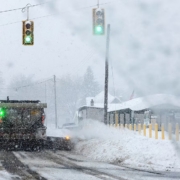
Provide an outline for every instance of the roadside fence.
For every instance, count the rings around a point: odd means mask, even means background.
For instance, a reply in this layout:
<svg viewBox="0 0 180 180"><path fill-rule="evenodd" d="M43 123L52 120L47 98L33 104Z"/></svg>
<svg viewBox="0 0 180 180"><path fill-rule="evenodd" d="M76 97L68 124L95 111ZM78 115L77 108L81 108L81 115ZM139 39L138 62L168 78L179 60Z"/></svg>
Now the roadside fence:
<svg viewBox="0 0 180 180"><path fill-rule="evenodd" d="M166 132L165 129L164 124L161 124L161 125L159 128L157 123L153 124L149 124L148 126L144 124L111 124L108 126L113 127L119 129L127 129L133 131L138 131L139 135L142 135L150 138L161 139L163 140L166 139L172 140L172 137L175 137L176 141L179 141L180 132L179 128L179 124L177 122L175 125L175 130L173 133L172 128L172 124L170 123L168 123L168 128Z"/></svg>

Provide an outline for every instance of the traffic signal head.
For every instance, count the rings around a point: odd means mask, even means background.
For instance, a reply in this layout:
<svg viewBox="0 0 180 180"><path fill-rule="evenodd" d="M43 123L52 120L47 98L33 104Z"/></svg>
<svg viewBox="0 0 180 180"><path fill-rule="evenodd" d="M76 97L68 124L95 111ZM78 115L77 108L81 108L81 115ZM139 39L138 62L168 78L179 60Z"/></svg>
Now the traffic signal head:
<svg viewBox="0 0 180 180"><path fill-rule="evenodd" d="M34 43L34 22L32 21L23 21L23 44L26 45L33 45Z"/></svg>
<svg viewBox="0 0 180 180"><path fill-rule="evenodd" d="M93 34L98 35L104 35L105 31L105 14L104 9L96 8L98 9L93 9Z"/></svg>

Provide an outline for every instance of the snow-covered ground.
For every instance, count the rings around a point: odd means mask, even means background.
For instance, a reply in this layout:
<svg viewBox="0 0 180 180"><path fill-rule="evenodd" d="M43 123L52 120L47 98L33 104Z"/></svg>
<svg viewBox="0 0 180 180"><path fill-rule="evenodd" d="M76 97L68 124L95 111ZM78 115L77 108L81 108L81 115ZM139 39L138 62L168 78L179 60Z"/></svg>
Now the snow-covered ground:
<svg viewBox="0 0 180 180"><path fill-rule="evenodd" d="M78 137L80 140L75 147L75 153L80 154L95 160L113 163L119 163L124 166L152 170L171 171L175 171L180 172L180 143L173 140L165 140L150 138L139 135L138 132L131 131L127 129L121 129L111 128L100 123L94 121L90 121L90 123L80 131L75 133L74 136Z"/></svg>
<svg viewBox="0 0 180 180"><path fill-rule="evenodd" d="M10 173L5 170L1 163L0 164L0 180L10 180L15 179L19 179L21 178L17 175L14 175Z"/></svg>

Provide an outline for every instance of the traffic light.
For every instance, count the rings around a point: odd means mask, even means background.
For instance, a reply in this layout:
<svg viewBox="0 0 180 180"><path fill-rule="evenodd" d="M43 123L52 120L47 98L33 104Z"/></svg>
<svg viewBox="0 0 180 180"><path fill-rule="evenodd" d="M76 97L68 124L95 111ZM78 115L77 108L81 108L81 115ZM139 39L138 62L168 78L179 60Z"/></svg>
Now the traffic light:
<svg viewBox="0 0 180 180"><path fill-rule="evenodd" d="M104 35L105 31L105 13L104 9L98 8L94 9L93 10L93 34L96 35Z"/></svg>
<svg viewBox="0 0 180 180"><path fill-rule="evenodd" d="M6 114L6 112L4 108L0 108L0 118L4 118Z"/></svg>
<svg viewBox="0 0 180 180"><path fill-rule="evenodd" d="M34 29L34 22L32 21L28 21L29 20L21 22L23 23L23 45L33 45L34 43L34 31L33 33Z"/></svg>

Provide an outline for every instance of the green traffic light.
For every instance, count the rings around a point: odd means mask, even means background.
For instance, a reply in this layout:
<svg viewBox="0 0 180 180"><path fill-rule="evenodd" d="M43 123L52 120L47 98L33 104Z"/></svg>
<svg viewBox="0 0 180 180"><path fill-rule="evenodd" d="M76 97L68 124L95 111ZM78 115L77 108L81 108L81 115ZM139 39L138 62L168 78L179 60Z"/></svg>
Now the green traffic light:
<svg viewBox="0 0 180 180"><path fill-rule="evenodd" d="M4 117L5 115L5 110L0 108L0 117Z"/></svg>
<svg viewBox="0 0 180 180"><path fill-rule="evenodd" d="M32 43L32 37L30 36L26 36L25 39L25 43Z"/></svg>
<svg viewBox="0 0 180 180"><path fill-rule="evenodd" d="M95 29L95 34L103 34L103 27L101 26L96 26Z"/></svg>

